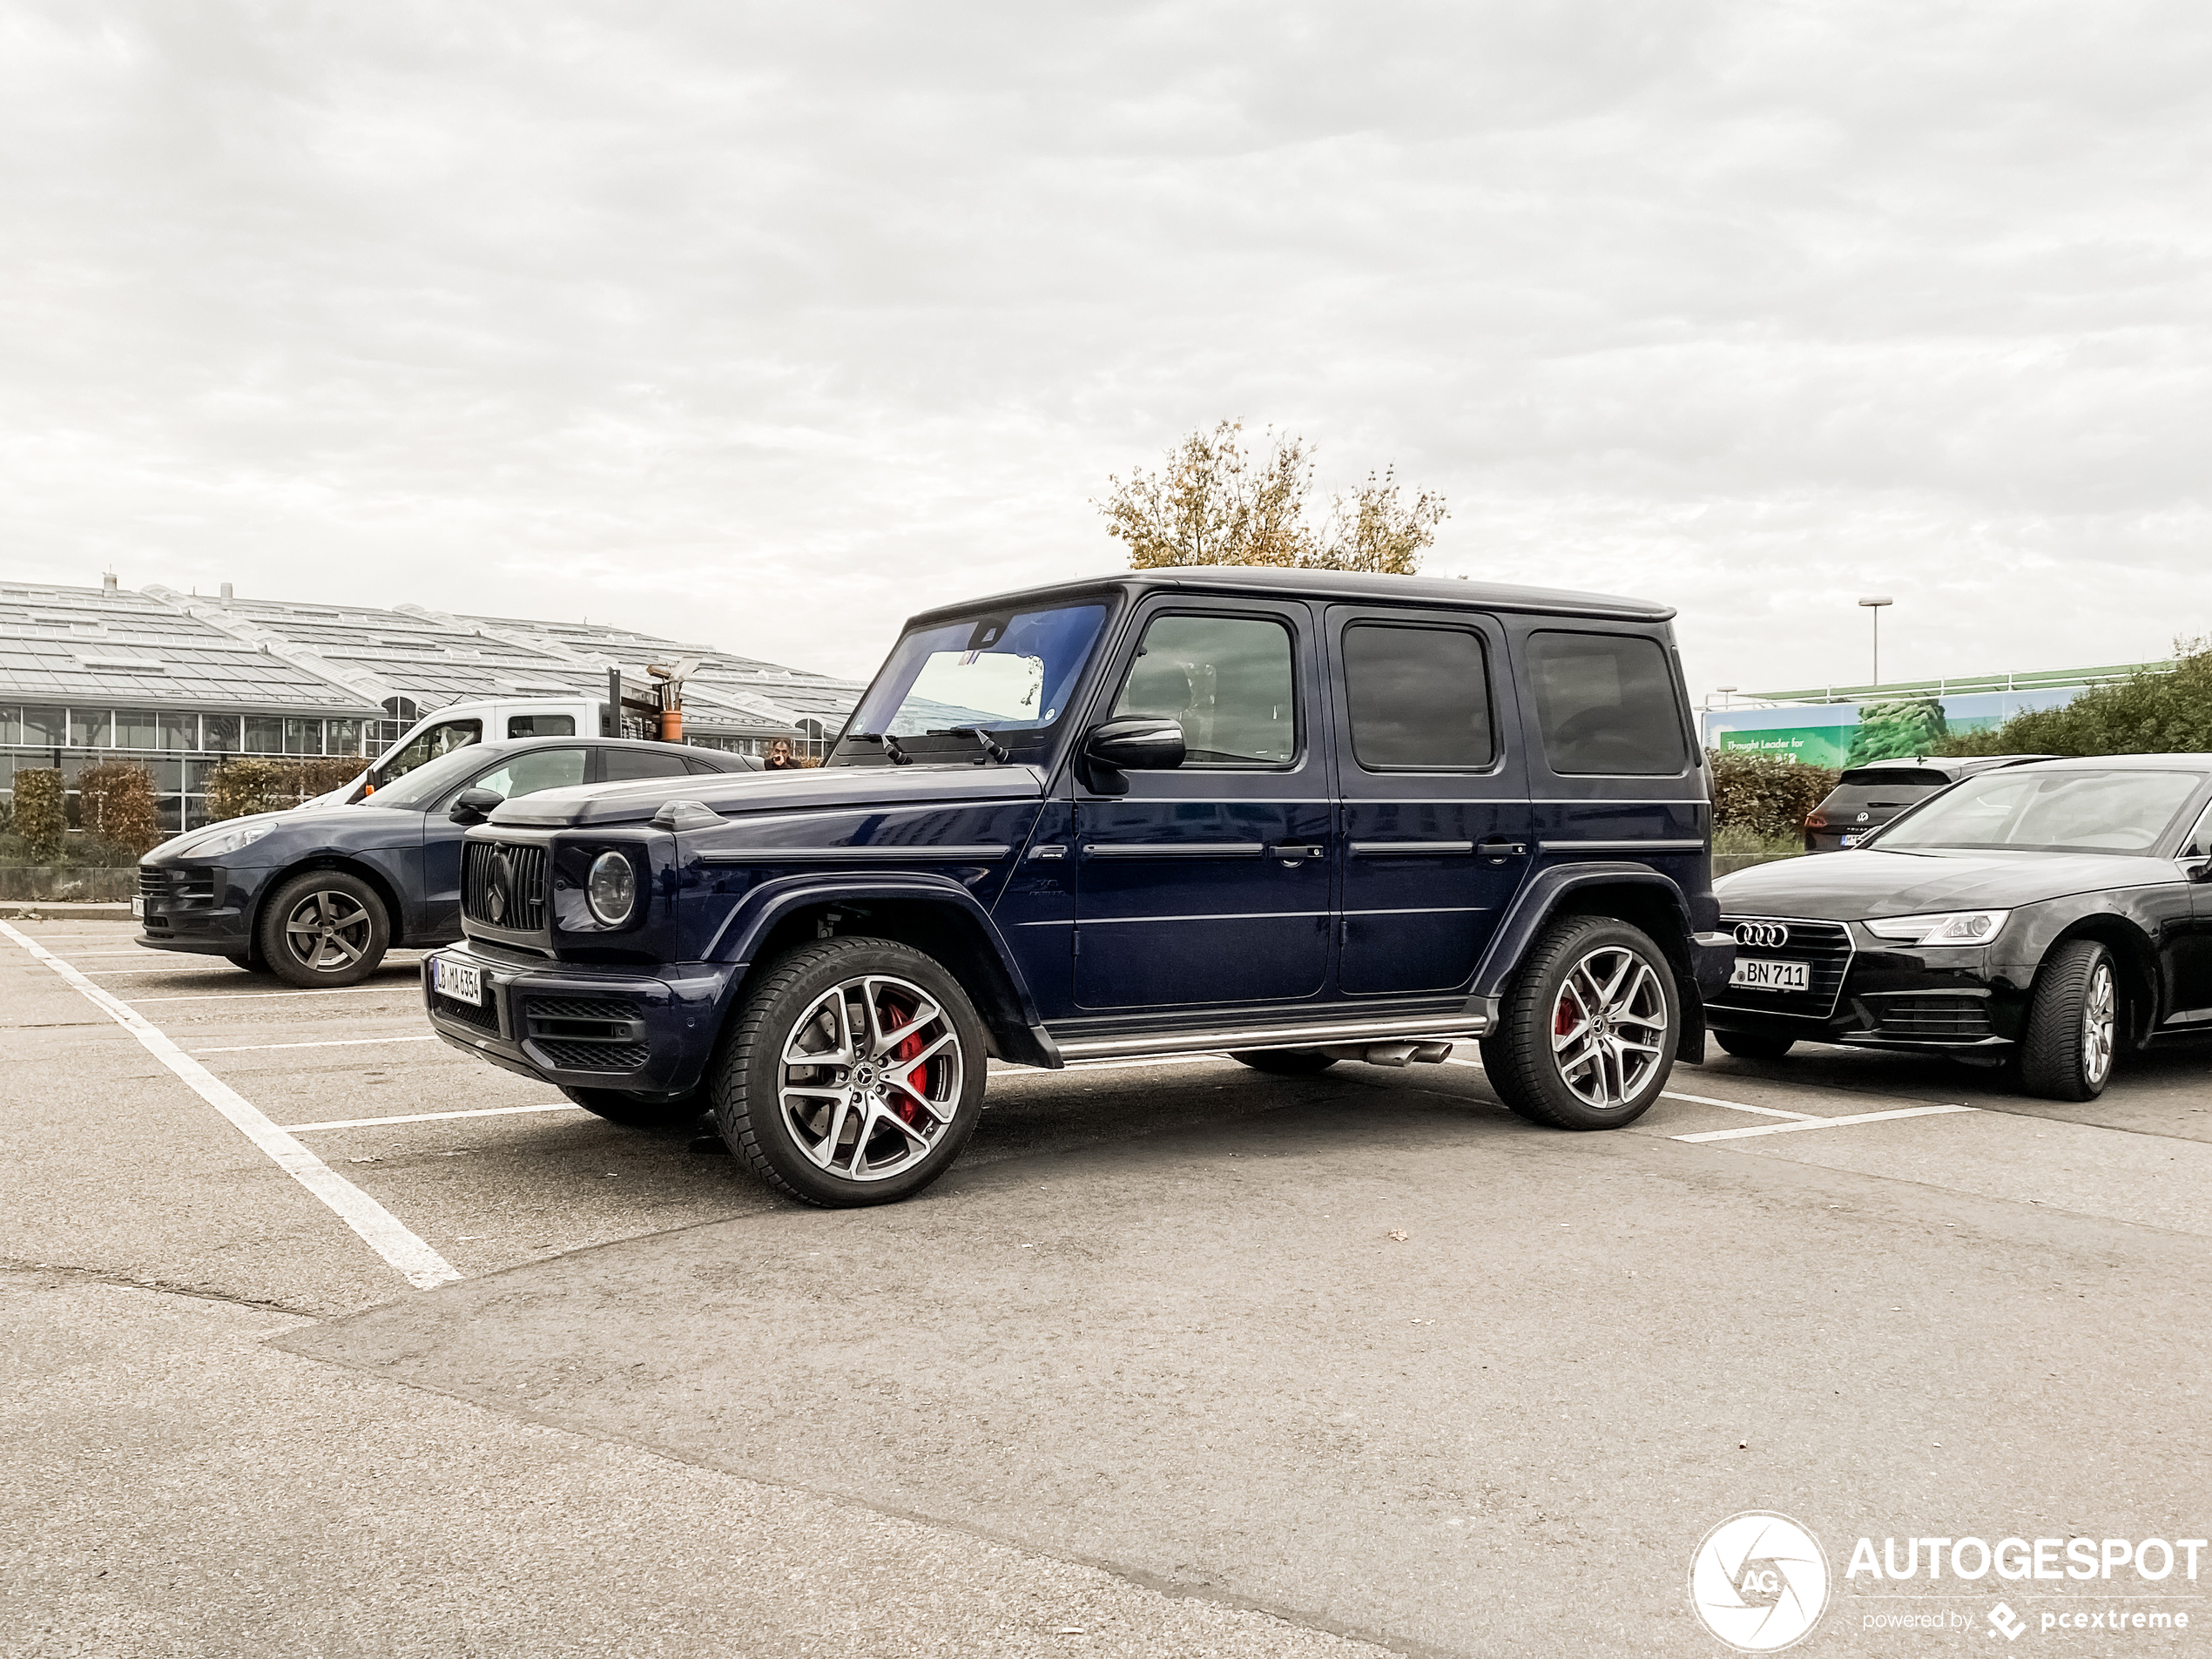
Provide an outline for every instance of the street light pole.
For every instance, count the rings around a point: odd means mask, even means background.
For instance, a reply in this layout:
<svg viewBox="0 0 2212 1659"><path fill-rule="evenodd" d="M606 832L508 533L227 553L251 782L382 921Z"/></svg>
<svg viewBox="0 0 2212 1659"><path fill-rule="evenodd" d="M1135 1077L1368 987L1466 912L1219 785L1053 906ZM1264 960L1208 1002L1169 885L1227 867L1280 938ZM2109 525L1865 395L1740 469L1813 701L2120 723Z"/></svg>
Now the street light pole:
<svg viewBox="0 0 2212 1659"><path fill-rule="evenodd" d="M1878 621L1880 609L1893 604L1893 600L1890 596L1860 597L1857 604L1872 610L1872 685L1879 686Z"/></svg>

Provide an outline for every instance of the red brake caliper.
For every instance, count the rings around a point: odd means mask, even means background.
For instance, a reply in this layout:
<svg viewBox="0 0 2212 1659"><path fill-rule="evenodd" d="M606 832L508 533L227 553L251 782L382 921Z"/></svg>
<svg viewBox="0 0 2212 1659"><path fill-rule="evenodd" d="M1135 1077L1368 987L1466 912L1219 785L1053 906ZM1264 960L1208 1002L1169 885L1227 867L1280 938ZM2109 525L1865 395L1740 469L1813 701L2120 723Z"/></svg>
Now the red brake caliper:
<svg viewBox="0 0 2212 1659"><path fill-rule="evenodd" d="M926 1044L919 1030L910 1034L892 1049L889 1058L902 1064L909 1062L921 1055ZM901 1092L896 1097L894 1109L904 1123L913 1125L921 1109L910 1095ZM901 1023L910 1019L913 1011L892 1003L895 1016ZM926 1068L922 1086L927 1087Z"/></svg>
<svg viewBox="0 0 2212 1659"><path fill-rule="evenodd" d="M1556 1002L1553 1035L1557 1038L1564 1038L1573 1034L1578 1022L1578 1013L1568 995L1562 994Z"/></svg>

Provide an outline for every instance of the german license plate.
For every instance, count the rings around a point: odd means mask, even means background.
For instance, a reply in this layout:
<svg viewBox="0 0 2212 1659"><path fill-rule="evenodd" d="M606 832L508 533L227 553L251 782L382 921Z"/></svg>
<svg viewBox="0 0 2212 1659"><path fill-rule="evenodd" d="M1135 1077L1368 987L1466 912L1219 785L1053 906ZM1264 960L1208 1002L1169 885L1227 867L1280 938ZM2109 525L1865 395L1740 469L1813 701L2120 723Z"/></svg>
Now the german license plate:
<svg viewBox="0 0 2212 1659"><path fill-rule="evenodd" d="M142 894L133 894L130 900L130 914L135 918L142 918L145 914L145 900Z"/></svg>
<svg viewBox="0 0 2212 1659"><path fill-rule="evenodd" d="M1735 964L1730 982L1733 987L1773 991L1808 992L1810 988L1810 963L1751 958L1739 958Z"/></svg>
<svg viewBox="0 0 2212 1659"><path fill-rule="evenodd" d="M434 956L432 963L434 989L442 995L475 1006L482 1006L483 1000L481 971L476 965Z"/></svg>
<svg viewBox="0 0 2212 1659"><path fill-rule="evenodd" d="M1840 839L1840 848L1848 849L1857 846L1861 837L1857 833L1845 833Z"/></svg>

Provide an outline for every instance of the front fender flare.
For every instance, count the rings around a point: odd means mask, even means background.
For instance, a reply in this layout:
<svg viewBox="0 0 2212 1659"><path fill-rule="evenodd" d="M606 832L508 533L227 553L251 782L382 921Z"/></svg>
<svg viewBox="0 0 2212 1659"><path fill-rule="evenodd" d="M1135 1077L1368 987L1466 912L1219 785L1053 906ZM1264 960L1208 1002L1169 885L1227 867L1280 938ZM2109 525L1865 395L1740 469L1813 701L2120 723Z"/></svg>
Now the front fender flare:
<svg viewBox="0 0 2212 1659"><path fill-rule="evenodd" d="M760 948L779 922L800 909L828 903L900 900L943 907L973 927L1001 985L968 987L972 994L985 993L983 1013L1006 1060L1055 1069L1065 1064L1054 1040L1045 1028L1019 964L990 914L965 886L949 877L927 873L872 873L863 876L813 874L786 877L765 882L743 895L706 948L705 959L752 968ZM732 995L747 975L742 971L732 978Z"/></svg>

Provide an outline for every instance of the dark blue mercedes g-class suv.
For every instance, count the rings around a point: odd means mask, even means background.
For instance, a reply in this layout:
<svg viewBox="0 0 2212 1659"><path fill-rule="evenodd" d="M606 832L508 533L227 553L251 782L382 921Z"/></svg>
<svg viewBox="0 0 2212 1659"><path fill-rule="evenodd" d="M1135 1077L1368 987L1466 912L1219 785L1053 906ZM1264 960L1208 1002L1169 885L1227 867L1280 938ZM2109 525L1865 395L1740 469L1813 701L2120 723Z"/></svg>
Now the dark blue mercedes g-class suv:
<svg viewBox="0 0 2212 1659"><path fill-rule="evenodd" d="M1709 793L1664 607L1630 599L1441 580L1275 570L1193 568L1132 572L982 600L914 618L820 768L544 792L508 802L468 834L462 887L466 944L425 961L425 999L440 1035L612 1118L637 1123L712 1112L733 1153L786 1193L822 1205L864 1205L911 1195L945 1171L976 1123L990 1057L1040 1068L1105 1058L1222 1050L1263 1071L1304 1075L1349 1058L1387 1065L1444 1059L1454 1040L1479 1039L1493 1087L1522 1116L1567 1129L1616 1127L1647 1109L1678 1055L1703 1058L1701 991L1724 982L1734 954L1710 894Z"/></svg>

